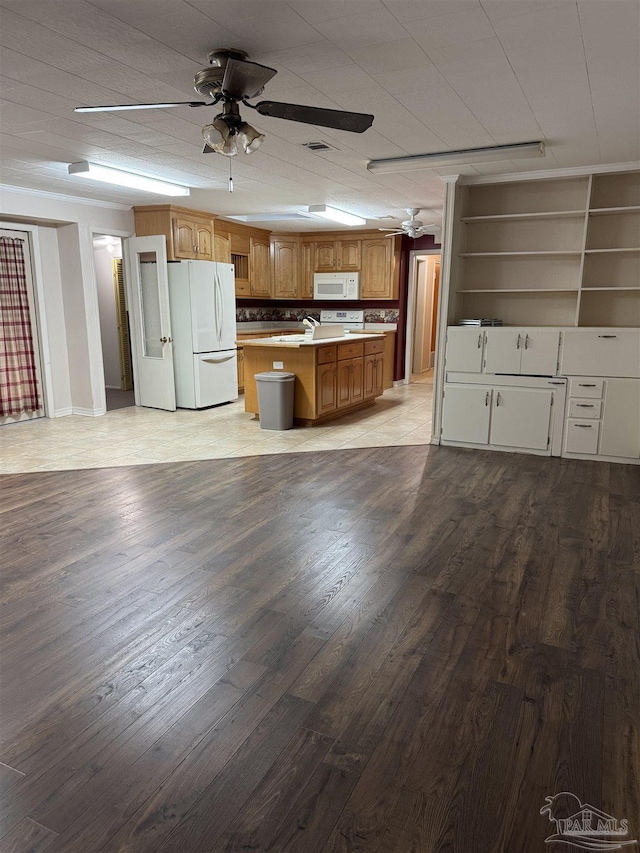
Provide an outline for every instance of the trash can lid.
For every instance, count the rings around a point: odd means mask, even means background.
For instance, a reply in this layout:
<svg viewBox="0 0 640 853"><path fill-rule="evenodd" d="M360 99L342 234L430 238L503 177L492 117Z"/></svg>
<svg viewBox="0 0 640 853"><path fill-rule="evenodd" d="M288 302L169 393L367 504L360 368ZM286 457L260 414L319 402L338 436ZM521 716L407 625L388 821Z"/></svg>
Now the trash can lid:
<svg viewBox="0 0 640 853"><path fill-rule="evenodd" d="M259 380L275 382L282 382L293 381L295 378L295 374L290 372L282 371L268 371L260 373L254 375L254 379Z"/></svg>

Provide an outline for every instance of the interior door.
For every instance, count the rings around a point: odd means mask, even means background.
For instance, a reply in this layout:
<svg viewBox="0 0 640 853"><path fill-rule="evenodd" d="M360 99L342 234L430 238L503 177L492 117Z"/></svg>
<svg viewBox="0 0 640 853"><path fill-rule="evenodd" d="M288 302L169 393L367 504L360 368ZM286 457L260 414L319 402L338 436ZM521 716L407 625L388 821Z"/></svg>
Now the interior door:
<svg viewBox="0 0 640 853"><path fill-rule="evenodd" d="M494 402L491 422L490 443L494 445L527 449L547 450L550 440L550 423L553 392L551 390L530 388L494 388Z"/></svg>
<svg viewBox="0 0 640 853"><path fill-rule="evenodd" d="M132 349L134 372L134 385L136 404L142 406L175 411L176 405L172 339L171 334L165 237L158 235L125 239L123 245L127 275L127 284L131 314Z"/></svg>

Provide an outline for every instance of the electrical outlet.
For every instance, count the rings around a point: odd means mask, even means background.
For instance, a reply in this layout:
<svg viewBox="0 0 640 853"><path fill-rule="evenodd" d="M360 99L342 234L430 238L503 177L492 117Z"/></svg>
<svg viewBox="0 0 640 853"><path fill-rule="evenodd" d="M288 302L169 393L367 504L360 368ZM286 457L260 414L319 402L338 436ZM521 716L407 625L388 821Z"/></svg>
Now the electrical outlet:
<svg viewBox="0 0 640 853"><path fill-rule="evenodd" d="M273 364L273 369L276 370L283 369L284 366L282 361L274 361Z"/></svg>

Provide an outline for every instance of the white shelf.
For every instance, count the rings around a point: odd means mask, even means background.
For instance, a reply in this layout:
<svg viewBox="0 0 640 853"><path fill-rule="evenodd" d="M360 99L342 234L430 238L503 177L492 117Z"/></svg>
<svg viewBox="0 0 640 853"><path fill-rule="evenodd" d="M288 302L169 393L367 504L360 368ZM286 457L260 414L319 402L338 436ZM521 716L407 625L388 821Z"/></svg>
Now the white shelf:
<svg viewBox="0 0 640 853"><path fill-rule="evenodd" d="M572 288L506 288L484 289L465 289L457 290L458 293L506 293L510 294L527 293L566 293L570 292L577 293L580 288L574 287ZM612 288L617 290L618 288Z"/></svg>
<svg viewBox="0 0 640 853"><path fill-rule="evenodd" d="M581 289L582 292L601 291L609 291L613 292L622 291L640 291L640 286L623 286L615 287L617 286L601 287L584 287L584 285Z"/></svg>
<svg viewBox="0 0 640 853"><path fill-rule="evenodd" d="M595 249L593 248L585 250L585 254L625 253L629 254L638 253L640 252L640 247L627 247L625 248L607 248Z"/></svg>
<svg viewBox="0 0 640 853"><path fill-rule="evenodd" d="M525 220L565 218L583 218L586 214L586 210L581 210L555 211L508 214L486 215L461 217L461 221L467 223L499 222L513 220Z"/></svg>
<svg viewBox="0 0 640 853"><path fill-rule="evenodd" d="M630 206L615 207L603 208L593 208L589 210L589 216L614 215L618 215L628 213L635 213L640 212L640 205L634 205Z"/></svg>
<svg viewBox="0 0 640 853"><path fill-rule="evenodd" d="M486 252L460 253L458 257L519 257L571 256L580 257L582 253L579 251L563 251L554 250L550 251L528 251L506 252ZM598 251L611 251L609 250L595 250ZM613 251L624 251L622 250L610 250Z"/></svg>

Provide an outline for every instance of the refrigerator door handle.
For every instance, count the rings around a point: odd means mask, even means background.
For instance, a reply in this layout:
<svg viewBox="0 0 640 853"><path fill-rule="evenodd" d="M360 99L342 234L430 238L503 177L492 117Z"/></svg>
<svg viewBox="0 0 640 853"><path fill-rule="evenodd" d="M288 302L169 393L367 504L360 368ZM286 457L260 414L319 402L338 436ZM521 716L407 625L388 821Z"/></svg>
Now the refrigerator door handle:
<svg viewBox="0 0 640 853"><path fill-rule="evenodd" d="M217 268L216 267L215 277L216 299L216 312L217 330L218 345L222 346L222 330L223 326L222 319L223 305L220 280L219 279Z"/></svg>
<svg viewBox="0 0 640 853"><path fill-rule="evenodd" d="M233 359L235 355L235 352L229 355L217 355L205 356L201 357L201 361L208 363L222 363Z"/></svg>

